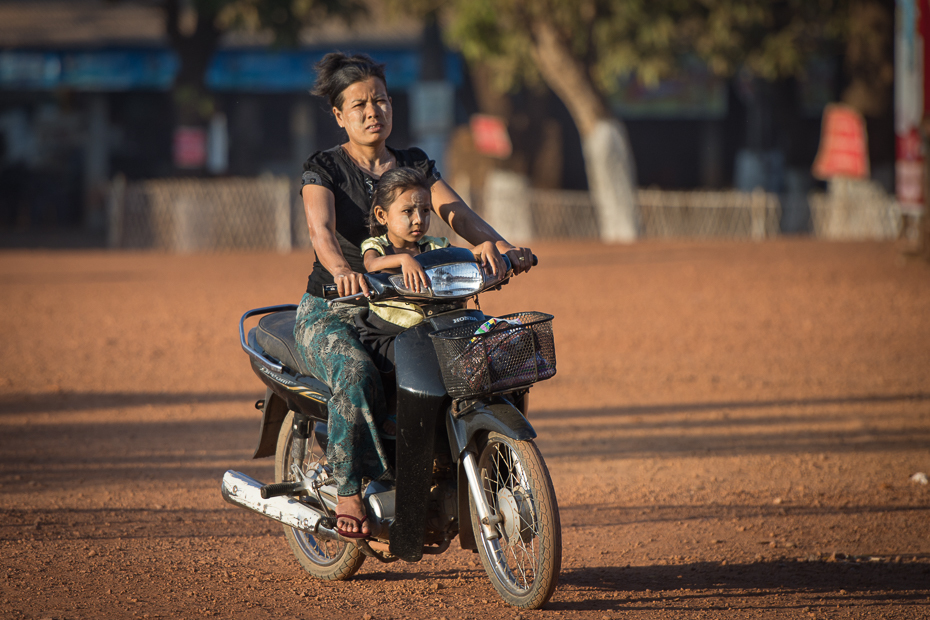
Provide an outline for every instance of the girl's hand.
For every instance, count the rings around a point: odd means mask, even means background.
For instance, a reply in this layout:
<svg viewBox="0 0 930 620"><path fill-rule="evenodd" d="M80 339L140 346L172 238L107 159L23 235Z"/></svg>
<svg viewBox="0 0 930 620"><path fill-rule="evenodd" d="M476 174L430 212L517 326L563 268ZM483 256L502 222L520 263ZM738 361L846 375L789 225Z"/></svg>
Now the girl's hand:
<svg viewBox="0 0 930 620"><path fill-rule="evenodd" d="M350 269L334 273L334 281L337 287L339 297L345 297L362 292L367 298L370 294L368 284L363 274L355 272Z"/></svg>
<svg viewBox="0 0 930 620"><path fill-rule="evenodd" d="M429 280L422 266L411 256L407 254L401 254L401 267L404 280L404 286L409 290L416 292L422 292L429 287Z"/></svg>
<svg viewBox="0 0 930 620"><path fill-rule="evenodd" d="M472 251L477 262L486 268L489 267L493 275L503 274L504 270L504 264L502 259L500 253L494 243L489 240L472 248Z"/></svg>

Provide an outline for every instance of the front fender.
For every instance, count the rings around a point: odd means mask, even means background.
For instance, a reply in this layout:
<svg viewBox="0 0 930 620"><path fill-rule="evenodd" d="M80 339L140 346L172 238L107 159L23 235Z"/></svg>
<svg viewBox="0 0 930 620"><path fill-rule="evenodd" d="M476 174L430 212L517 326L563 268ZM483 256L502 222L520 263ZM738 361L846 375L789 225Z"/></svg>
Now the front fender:
<svg viewBox="0 0 930 620"><path fill-rule="evenodd" d="M462 549L476 550L477 546L472 527L469 505L469 488L464 469L461 464L461 455L479 432L497 432L516 440L531 440L537 436L533 427L517 407L507 401L500 400L493 403L480 405L467 413L457 417L450 408L447 417L447 427L453 459L458 463L458 488L459 538ZM520 402L525 408L525 399Z"/></svg>
<svg viewBox="0 0 930 620"><path fill-rule="evenodd" d="M461 455L477 433L482 431L497 432L518 441L534 439L537 435L532 426L517 407L507 401L501 400L492 403L476 405L473 409L460 416L449 410L446 421L453 460L458 461Z"/></svg>

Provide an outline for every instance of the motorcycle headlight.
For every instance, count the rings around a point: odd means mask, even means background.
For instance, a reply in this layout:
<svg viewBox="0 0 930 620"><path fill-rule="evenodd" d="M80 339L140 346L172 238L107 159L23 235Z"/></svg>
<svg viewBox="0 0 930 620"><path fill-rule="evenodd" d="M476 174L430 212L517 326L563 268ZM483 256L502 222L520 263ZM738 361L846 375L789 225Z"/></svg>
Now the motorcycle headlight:
<svg viewBox="0 0 930 620"><path fill-rule="evenodd" d="M389 279L396 290L407 296L438 297L445 297L449 298L466 297L477 294L490 282L497 281L498 277L485 273L481 266L476 263L452 263L425 269L426 274L430 282L430 289L419 293L405 288L403 274L392 275Z"/></svg>

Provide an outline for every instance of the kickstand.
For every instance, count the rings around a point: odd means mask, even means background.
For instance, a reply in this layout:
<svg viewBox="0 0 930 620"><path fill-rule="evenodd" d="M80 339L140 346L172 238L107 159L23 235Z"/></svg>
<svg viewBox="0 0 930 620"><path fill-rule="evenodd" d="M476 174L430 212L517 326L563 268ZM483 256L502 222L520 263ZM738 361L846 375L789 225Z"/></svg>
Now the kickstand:
<svg viewBox="0 0 930 620"><path fill-rule="evenodd" d="M357 539L356 542L364 555L375 558L376 559L383 563L392 563L398 561L400 558L396 556L389 556L381 552L374 550L365 539Z"/></svg>

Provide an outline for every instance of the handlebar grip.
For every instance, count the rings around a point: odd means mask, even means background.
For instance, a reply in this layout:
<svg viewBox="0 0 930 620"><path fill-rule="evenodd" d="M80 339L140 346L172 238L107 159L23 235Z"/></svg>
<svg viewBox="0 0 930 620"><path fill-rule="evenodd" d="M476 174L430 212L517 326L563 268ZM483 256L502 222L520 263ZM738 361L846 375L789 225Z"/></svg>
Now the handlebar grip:
<svg viewBox="0 0 930 620"><path fill-rule="evenodd" d="M532 266L537 266L538 264L538 258L534 253L532 256Z"/></svg>

